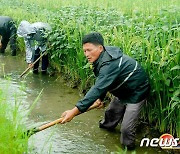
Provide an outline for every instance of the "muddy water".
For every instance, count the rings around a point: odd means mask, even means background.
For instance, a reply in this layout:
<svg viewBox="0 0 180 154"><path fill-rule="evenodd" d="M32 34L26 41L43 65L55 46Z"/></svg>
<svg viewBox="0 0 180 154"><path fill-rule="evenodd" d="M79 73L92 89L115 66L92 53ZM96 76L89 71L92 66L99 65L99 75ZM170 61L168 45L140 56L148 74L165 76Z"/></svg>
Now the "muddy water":
<svg viewBox="0 0 180 154"><path fill-rule="evenodd" d="M67 84L59 77L50 77L46 75L40 75L42 74L35 75L30 72L25 78L19 79L18 76L25 70L27 66L23 57L18 56L14 57L7 55L0 55L0 86L2 89L7 87L6 85L8 84L9 99L12 100L13 98L13 93L18 93L21 102L21 106L22 110L29 108L37 97L41 90L43 89L42 94L36 105L29 116L25 119L25 123L29 129L30 128L43 124L56 119L60 117L61 113L66 110L73 108L77 101L81 98L79 94L78 90L72 89L65 85ZM107 154L111 153L112 154L118 151L118 148L122 148L119 142L120 133L119 132L119 125L114 132L110 132L98 128L98 121L103 117L105 109L100 109L98 110L93 110L78 116L74 118L71 122L64 125L60 124L53 127L49 128L30 137L29 142L30 149L30 153L36 153L40 154L51 153L55 153L62 154L60 153L89 154ZM143 136L143 132L138 135L137 143L138 145L136 151L137 154L146 153L150 154L161 153L166 153L157 148L139 148L139 143ZM6 80L2 77L5 75L11 78L11 80ZM34 145L33 147L30 145Z"/></svg>

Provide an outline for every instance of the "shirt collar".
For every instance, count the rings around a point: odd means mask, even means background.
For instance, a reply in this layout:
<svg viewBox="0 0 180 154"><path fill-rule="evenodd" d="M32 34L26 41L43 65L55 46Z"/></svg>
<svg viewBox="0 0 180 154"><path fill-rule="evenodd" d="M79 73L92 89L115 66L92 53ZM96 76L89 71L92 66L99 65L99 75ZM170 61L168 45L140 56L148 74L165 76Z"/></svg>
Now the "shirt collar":
<svg viewBox="0 0 180 154"><path fill-rule="evenodd" d="M94 68L97 64L98 66L98 64L101 60L104 54L104 50L103 50L98 58L94 63L93 61L93 63Z"/></svg>

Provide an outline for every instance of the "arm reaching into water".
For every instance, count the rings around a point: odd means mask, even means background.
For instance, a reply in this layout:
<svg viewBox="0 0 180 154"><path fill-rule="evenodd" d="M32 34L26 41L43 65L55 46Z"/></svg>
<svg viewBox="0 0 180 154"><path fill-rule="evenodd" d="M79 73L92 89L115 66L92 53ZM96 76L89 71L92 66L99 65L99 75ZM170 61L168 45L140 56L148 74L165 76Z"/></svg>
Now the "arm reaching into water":
<svg viewBox="0 0 180 154"><path fill-rule="evenodd" d="M77 107L72 108L74 109L68 110L62 113L61 117L63 117L63 121L60 123L63 124L67 122L70 122L75 116L81 114L81 113ZM95 108L101 108L103 106L103 102L99 99L98 99L93 103L94 104L90 106L87 111L88 111Z"/></svg>

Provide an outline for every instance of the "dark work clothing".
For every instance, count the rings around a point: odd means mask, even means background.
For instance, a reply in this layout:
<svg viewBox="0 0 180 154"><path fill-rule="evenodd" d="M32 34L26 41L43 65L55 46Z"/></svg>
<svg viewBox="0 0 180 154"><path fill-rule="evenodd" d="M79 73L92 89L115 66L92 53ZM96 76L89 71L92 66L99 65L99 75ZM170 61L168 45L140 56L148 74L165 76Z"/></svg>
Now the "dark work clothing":
<svg viewBox="0 0 180 154"><path fill-rule="evenodd" d="M119 99L116 97L114 97L114 98L109 105L105 112L105 116L103 120L101 122L100 120L99 126L100 128L104 128L110 130L114 129L118 124L121 120L122 121L121 126L120 133L121 131L121 136L120 140L123 145L128 146L135 146L135 134L137 123L142 106L145 104L146 100L144 100L138 103L134 104L128 104L121 103Z"/></svg>
<svg viewBox="0 0 180 154"><path fill-rule="evenodd" d="M103 98L109 90L114 96L115 96L119 98L121 103L128 103L135 104L143 100L147 97L149 90L149 84L147 75L146 75L144 70L135 60L128 56L122 53L122 52L119 48L115 47L107 46L109 47L105 47L105 49L101 54L97 61L93 63L94 67L94 71L95 75L97 78L94 86L92 86L83 99L79 101L76 105L78 109L82 112L84 112L99 98L103 99Z"/></svg>
<svg viewBox="0 0 180 154"><path fill-rule="evenodd" d="M83 99L79 101L76 105L81 112L85 112L99 97L102 101L108 91L112 93L115 97L111 102L108 108L105 112L105 116L103 120L99 124L99 128L105 128L109 130L114 129L122 119L121 128L121 143L126 146L132 149L135 145L135 136L136 126L141 109L146 99L149 92L149 85L148 78L144 70L137 61L130 57L122 53L120 49L116 47L112 47L108 46L110 47L105 47L104 51L100 55L96 62L93 63L94 67L94 73L97 78L95 84L88 92Z"/></svg>
<svg viewBox="0 0 180 154"><path fill-rule="evenodd" d="M4 53L7 46L8 42L10 42L10 47L12 51L12 55L15 56L16 54L16 36L17 38L16 32L17 30L15 24L12 19L12 18L5 16L0 16L0 34L2 37L1 41L2 47L0 50L0 53Z"/></svg>
<svg viewBox="0 0 180 154"><path fill-rule="evenodd" d="M48 59L48 55L47 54L42 57L42 62L41 69L42 73L43 73L47 72L48 62L49 64ZM38 47L35 51L34 60L32 61L36 61L36 58L37 60L40 56L41 51L40 50ZM38 72L39 62L40 61L37 61L34 66L33 68L33 72L36 73Z"/></svg>

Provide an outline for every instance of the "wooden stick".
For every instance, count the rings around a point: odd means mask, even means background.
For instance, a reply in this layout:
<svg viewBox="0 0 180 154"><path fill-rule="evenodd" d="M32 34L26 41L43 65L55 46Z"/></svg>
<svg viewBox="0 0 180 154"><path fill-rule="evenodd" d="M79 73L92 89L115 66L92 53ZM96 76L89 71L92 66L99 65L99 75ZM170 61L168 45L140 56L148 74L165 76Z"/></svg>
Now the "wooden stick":
<svg viewBox="0 0 180 154"><path fill-rule="evenodd" d="M61 122L62 122L63 118L58 118L60 119L57 119L53 121L43 125L38 128L39 131L41 131L50 127Z"/></svg>
<svg viewBox="0 0 180 154"><path fill-rule="evenodd" d="M43 53L42 53L40 57L33 62L32 65L27 68L20 76L20 79L25 73L26 75L26 72L32 68L36 62L40 60L40 58L41 58L47 53L45 52Z"/></svg>
<svg viewBox="0 0 180 154"><path fill-rule="evenodd" d="M26 130L28 131L23 134L29 136L30 136L36 133L46 129L57 124L62 122L63 118L58 118L60 119L57 119L53 121L43 125L42 126L33 128L34 129ZM91 110L100 106L100 105L101 104L96 101L93 105L89 107L87 111Z"/></svg>

